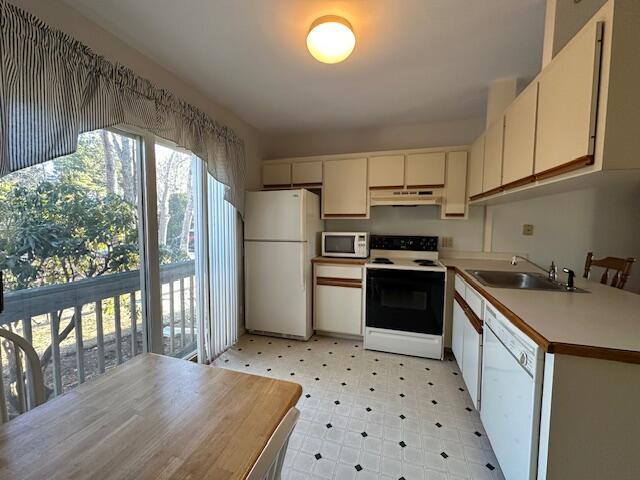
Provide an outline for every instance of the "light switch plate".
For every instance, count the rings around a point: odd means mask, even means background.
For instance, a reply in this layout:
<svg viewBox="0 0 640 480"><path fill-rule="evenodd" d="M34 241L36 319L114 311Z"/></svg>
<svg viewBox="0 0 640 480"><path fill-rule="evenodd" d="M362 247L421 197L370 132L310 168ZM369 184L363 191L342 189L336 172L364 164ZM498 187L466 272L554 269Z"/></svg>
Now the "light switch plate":
<svg viewBox="0 0 640 480"><path fill-rule="evenodd" d="M522 233L523 235L528 236L532 236L534 232L534 228L533 224L524 224L523 226Z"/></svg>
<svg viewBox="0 0 640 480"><path fill-rule="evenodd" d="M453 246L453 238L451 237L442 237L441 240L441 247L446 248L452 248Z"/></svg>

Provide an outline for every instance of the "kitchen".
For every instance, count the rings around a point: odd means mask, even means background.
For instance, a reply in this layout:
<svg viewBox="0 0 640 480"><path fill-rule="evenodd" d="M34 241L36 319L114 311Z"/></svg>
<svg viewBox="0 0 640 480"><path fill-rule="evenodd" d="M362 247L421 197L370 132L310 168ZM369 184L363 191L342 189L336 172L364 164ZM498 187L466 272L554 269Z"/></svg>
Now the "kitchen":
<svg viewBox="0 0 640 480"><path fill-rule="evenodd" d="M637 217L627 206L637 202L637 160L616 155L615 165L607 165L605 150L617 151L606 124L616 115L608 89L614 90L611 56L613 5L607 4L594 15L529 85L516 95L516 81L497 81L489 87L486 129L471 145L292 157L264 161L262 168L263 194L248 193L249 205L256 196L261 219L271 212L270 229L291 217L268 200L302 188L317 193L323 229L315 228L319 246L308 245L319 255L310 259L314 270L306 273L311 305L304 340L315 334L360 340L365 350L437 359L455 359L503 474L509 478L634 478L639 467L630 460L629 437L618 435L632 416L632 404L623 395L630 379L639 375L634 357L638 347L637 296L582 279L584 257L578 245L614 242L606 224L630 241ZM262 276L247 257L246 328L252 333L275 331L268 324L285 306L284 297L271 296L265 304L252 302ZM603 407L617 413L591 425L584 416ZM625 285L634 258L608 281L613 285ZM606 219L614 210L627 209L625 227ZM578 438L599 438L600 442L582 442L576 454ZM592 384L604 385L607 393L594 394ZM616 318L609 317L606 305L616 305ZM535 259L545 261L542 267L529 261L533 249ZM626 288L637 291L636 280ZM582 226L584 210L590 218ZM523 219L537 217L537 225ZM252 229L251 215L245 224ZM594 233L579 230L593 227Z"/></svg>
<svg viewBox="0 0 640 480"><path fill-rule="evenodd" d="M477 2L427 0L340 2L284 0L213 1L201 6L115 0L108 6L94 0L0 0L3 14L23 28L38 27L40 19L67 34L55 38L95 50L102 78L135 78L144 100L126 111L132 81L104 119L82 116L81 132L99 128L136 141L138 226L139 271L116 271L103 296L91 286L87 311L77 295L63 307L40 309L46 290L17 290L10 274L0 301L0 336L15 349L0 346L0 437L3 441L0 478L37 478L49 469L55 478L246 478L251 480L300 479L640 479L638 451L640 387L640 162L638 158L640 3L632 0L496 0ZM185 157L183 168L164 168L151 147L160 143ZM125 162L117 168L111 194L119 194ZM144 109L175 94L179 107L159 102L151 116ZM112 95L89 81L82 91ZM0 157L0 176L17 168ZM33 334L31 326L40 328L44 317L51 332ZM113 364L109 364L109 329L113 328ZM59 449L59 432L66 432L67 448ZM11 39L10 23L3 21L2 34ZM32 339L51 338L48 350ZM0 228L0 247L9 243Z"/></svg>

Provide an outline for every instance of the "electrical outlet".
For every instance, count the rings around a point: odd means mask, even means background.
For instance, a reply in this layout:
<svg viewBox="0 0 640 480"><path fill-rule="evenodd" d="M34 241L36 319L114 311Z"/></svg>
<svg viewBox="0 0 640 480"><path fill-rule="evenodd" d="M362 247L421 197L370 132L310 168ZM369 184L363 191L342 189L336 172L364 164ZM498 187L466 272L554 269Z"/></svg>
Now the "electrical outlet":
<svg viewBox="0 0 640 480"><path fill-rule="evenodd" d="M453 246L453 238L451 237L442 237L441 240L441 247L446 248L452 248Z"/></svg>
<svg viewBox="0 0 640 480"><path fill-rule="evenodd" d="M524 224L522 230L522 234L526 236L532 236L534 232L534 228L533 224Z"/></svg>

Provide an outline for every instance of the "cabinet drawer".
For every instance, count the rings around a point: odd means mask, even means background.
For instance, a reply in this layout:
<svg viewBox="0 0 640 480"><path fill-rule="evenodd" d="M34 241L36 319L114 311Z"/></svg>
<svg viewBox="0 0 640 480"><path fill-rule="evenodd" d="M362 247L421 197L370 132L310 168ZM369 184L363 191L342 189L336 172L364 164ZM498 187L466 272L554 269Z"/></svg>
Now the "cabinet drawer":
<svg viewBox="0 0 640 480"><path fill-rule="evenodd" d="M466 284L466 290L464 298L469 306L478 317L482 320L484 317L484 300L482 296L478 293L470 286Z"/></svg>
<svg viewBox="0 0 640 480"><path fill-rule="evenodd" d="M343 279L354 279L361 280L363 276L362 267L343 266L325 265L316 265L316 277L338 278Z"/></svg>
<svg viewBox="0 0 640 480"><path fill-rule="evenodd" d="M455 290L463 297L461 298L466 298L466 284L465 282L460 275L456 274L455 277Z"/></svg>

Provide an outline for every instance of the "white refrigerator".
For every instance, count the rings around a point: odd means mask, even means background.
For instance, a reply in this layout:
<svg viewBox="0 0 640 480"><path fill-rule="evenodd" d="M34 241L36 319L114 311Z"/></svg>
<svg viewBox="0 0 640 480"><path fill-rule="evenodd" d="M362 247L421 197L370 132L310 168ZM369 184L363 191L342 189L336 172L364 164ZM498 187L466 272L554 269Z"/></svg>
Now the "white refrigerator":
<svg viewBox="0 0 640 480"><path fill-rule="evenodd" d="M245 323L248 331L307 340L312 334L312 272L311 259L318 255L320 235L324 225L320 217L320 203L318 195L301 189L276 191L248 192L246 198L244 234L245 294Z"/></svg>

